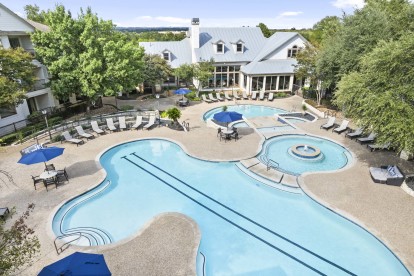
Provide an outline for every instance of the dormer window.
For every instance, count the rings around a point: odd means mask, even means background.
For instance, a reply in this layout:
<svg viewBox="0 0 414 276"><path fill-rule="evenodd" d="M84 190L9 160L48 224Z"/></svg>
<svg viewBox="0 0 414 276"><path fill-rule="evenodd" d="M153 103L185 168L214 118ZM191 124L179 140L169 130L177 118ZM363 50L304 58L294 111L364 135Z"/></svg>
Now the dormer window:
<svg viewBox="0 0 414 276"><path fill-rule="evenodd" d="M168 51L164 51L163 54L163 58L168 61L172 60L171 59L170 56L171 58L171 53Z"/></svg>
<svg viewBox="0 0 414 276"><path fill-rule="evenodd" d="M224 44L222 43L217 43L217 53L221 53L220 54L224 53Z"/></svg>
<svg viewBox="0 0 414 276"><path fill-rule="evenodd" d="M296 57L296 56L299 51L299 49L295 44L292 48L288 49L288 58L292 58Z"/></svg>
<svg viewBox="0 0 414 276"><path fill-rule="evenodd" d="M237 43L236 46L236 52L239 53L243 53L244 47L243 43Z"/></svg>

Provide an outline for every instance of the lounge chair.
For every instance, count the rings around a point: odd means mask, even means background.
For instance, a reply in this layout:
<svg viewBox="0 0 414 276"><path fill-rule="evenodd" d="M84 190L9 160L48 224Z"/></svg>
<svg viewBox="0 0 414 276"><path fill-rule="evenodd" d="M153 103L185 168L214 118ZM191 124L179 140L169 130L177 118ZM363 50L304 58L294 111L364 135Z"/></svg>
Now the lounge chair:
<svg viewBox="0 0 414 276"><path fill-rule="evenodd" d="M404 175L401 171L397 166L383 166L379 167L370 167L369 169L371 177L375 183L378 183L391 185L400 186L404 180Z"/></svg>
<svg viewBox="0 0 414 276"><path fill-rule="evenodd" d="M257 98L257 92L255 91L252 92L251 100L256 100Z"/></svg>
<svg viewBox="0 0 414 276"><path fill-rule="evenodd" d="M326 130L327 130L333 127L335 123L335 117L328 117L328 119L327 123L324 124L319 127L322 128Z"/></svg>
<svg viewBox="0 0 414 276"><path fill-rule="evenodd" d="M10 211L8 207L3 207L1 208L0 209L0 217L3 219L5 219L8 214L10 214Z"/></svg>
<svg viewBox="0 0 414 276"><path fill-rule="evenodd" d="M247 95L245 90L244 89L242 93L242 97L244 100L248 100L249 98Z"/></svg>
<svg viewBox="0 0 414 276"><path fill-rule="evenodd" d="M93 131L99 135L105 134L105 131L101 129L98 125L97 121L91 121L91 126Z"/></svg>
<svg viewBox="0 0 414 276"><path fill-rule="evenodd" d="M73 138L68 131L64 131L62 134L62 137L63 135L65 141L75 144L78 146L79 144L83 144L84 142L83 140L79 139Z"/></svg>
<svg viewBox="0 0 414 276"><path fill-rule="evenodd" d="M118 130L115 126L112 118L107 118L106 120L108 129L112 132L116 131Z"/></svg>
<svg viewBox="0 0 414 276"><path fill-rule="evenodd" d="M214 97L212 93L211 93L208 94L210 100L214 102L217 102L219 100L215 98Z"/></svg>
<svg viewBox="0 0 414 276"><path fill-rule="evenodd" d="M270 92L268 96L268 101L273 101L274 97L274 93L272 92Z"/></svg>
<svg viewBox="0 0 414 276"><path fill-rule="evenodd" d="M119 124L119 128L120 130L124 130L128 127L126 127L125 116L120 117L118 118Z"/></svg>
<svg viewBox="0 0 414 276"><path fill-rule="evenodd" d="M233 92L233 96L235 100L240 100L241 98L239 96L237 91L235 92Z"/></svg>
<svg viewBox="0 0 414 276"><path fill-rule="evenodd" d="M340 126L333 129L333 132L337 132L339 134L348 129L348 127L349 121L347 120L343 120Z"/></svg>
<svg viewBox="0 0 414 276"><path fill-rule="evenodd" d="M389 143L381 144L369 144L368 143L367 148L369 148L371 152L375 151L376 150L383 150L387 149L387 150L389 149L391 144L388 142Z"/></svg>
<svg viewBox="0 0 414 276"><path fill-rule="evenodd" d="M365 137L357 138L357 141L361 143L361 144L365 143L369 143L374 142L375 138L376 138L376 134L372 132L373 133L370 133L368 137Z"/></svg>
<svg viewBox="0 0 414 276"><path fill-rule="evenodd" d="M202 94L201 96L203 101L207 103L212 103L213 101L209 99L207 99L205 94Z"/></svg>
<svg viewBox="0 0 414 276"><path fill-rule="evenodd" d="M349 137L352 141L353 138L356 138L362 135L363 131L363 128L359 128L355 130L356 131L350 132L345 134L345 137Z"/></svg>
<svg viewBox="0 0 414 276"><path fill-rule="evenodd" d="M143 129L147 129L149 130L155 123L155 117L154 115L150 115L149 120L147 124L143 126Z"/></svg>
<svg viewBox="0 0 414 276"><path fill-rule="evenodd" d="M136 120L135 124L130 127L130 129L138 129L142 124L142 116L138 116L140 115L136 116Z"/></svg>
<svg viewBox="0 0 414 276"><path fill-rule="evenodd" d="M259 93L259 100L264 100L265 93L262 89Z"/></svg>
<svg viewBox="0 0 414 276"><path fill-rule="evenodd" d="M224 101L225 99L222 98L220 93L218 91L216 94L216 98L220 101Z"/></svg>
<svg viewBox="0 0 414 276"><path fill-rule="evenodd" d="M87 133L86 133L81 125L75 127L76 130L79 135L80 136L87 139L87 140L95 138L94 137L94 135Z"/></svg>
<svg viewBox="0 0 414 276"><path fill-rule="evenodd" d="M225 100L226 99L230 101L233 99L229 96L227 91L224 92L225 96Z"/></svg>

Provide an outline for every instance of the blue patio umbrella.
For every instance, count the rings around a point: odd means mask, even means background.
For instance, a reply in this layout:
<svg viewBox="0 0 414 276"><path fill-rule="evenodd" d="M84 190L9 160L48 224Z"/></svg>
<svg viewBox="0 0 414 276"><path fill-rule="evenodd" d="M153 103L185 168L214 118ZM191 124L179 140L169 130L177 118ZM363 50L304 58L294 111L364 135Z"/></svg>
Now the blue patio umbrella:
<svg viewBox="0 0 414 276"><path fill-rule="evenodd" d="M186 88L181 88L177 89L174 93L179 95L184 95L191 92L191 90ZM182 97L183 100L183 96Z"/></svg>
<svg viewBox="0 0 414 276"><path fill-rule="evenodd" d="M54 147L50 147L46 148L40 148L36 150L22 156L18 162L19 163L29 165L38 163L43 162L44 162L46 166L46 162L54 158L63 154L64 148Z"/></svg>
<svg viewBox="0 0 414 276"><path fill-rule="evenodd" d="M227 123L227 127L228 125L228 123L240 120L242 120L242 114L239 113L234 111L223 111L215 114L214 113L213 119L219 122Z"/></svg>
<svg viewBox="0 0 414 276"><path fill-rule="evenodd" d="M58 261L43 268L37 276L77 276L91 276L96 275L109 276L112 274L109 270L102 254L94 254L86 253L76 252Z"/></svg>

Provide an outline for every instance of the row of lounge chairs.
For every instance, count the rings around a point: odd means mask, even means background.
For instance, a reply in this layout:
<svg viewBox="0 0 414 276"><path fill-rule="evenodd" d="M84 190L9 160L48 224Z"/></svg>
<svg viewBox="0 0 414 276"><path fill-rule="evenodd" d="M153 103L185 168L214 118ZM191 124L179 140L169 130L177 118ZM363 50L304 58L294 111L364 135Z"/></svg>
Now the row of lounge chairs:
<svg viewBox="0 0 414 276"><path fill-rule="evenodd" d="M209 93L207 98L206 94L202 94L201 96L203 101L209 103L227 100L231 101L232 100L239 100L244 99L242 100L247 100L252 99L250 100L255 100L259 99L260 100L264 100L265 98L265 92L260 90L259 97L257 97L257 92L253 91L251 96L249 99L249 97L246 93L246 91L243 91L243 93L242 97L239 96L237 92L230 96L226 90L224 93L224 99L221 94L217 92L214 97L213 93ZM267 99L272 102L274 98L274 93L270 92Z"/></svg>
<svg viewBox="0 0 414 276"><path fill-rule="evenodd" d="M112 118L107 118L106 123L107 129L111 132L119 131L128 129L126 122L126 120L124 116L118 118L118 126L115 125ZM131 129L138 129L141 127L148 130L155 125L156 119L155 115L151 115L149 118L148 123L144 124L142 116L138 115L134 124L128 127ZM62 134L63 139L68 142L78 145L85 143L82 139L74 138L68 131L64 131ZM87 140L95 138L93 134L85 132L82 126L80 125L75 127L76 132L80 138L86 138ZM96 121L91 121L91 127L94 132L98 135L106 134L106 130L99 127L98 122Z"/></svg>

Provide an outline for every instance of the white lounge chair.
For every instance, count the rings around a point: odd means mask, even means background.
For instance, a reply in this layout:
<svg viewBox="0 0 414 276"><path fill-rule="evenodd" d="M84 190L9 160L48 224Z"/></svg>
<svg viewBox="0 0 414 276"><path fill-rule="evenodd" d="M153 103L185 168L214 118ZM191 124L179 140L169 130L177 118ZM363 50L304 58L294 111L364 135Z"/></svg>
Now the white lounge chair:
<svg viewBox="0 0 414 276"><path fill-rule="evenodd" d="M273 101L274 97L274 93L272 92L270 92L268 96L268 101Z"/></svg>
<svg viewBox="0 0 414 276"><path fill-rule="evenodd" d="M201 96L203 101L207 103L212 103L212 100L208 99L207 99L205 94L202 94Z"/></svg>
<svg viewBox="0 0 414 276"><path fill-rule="evenodd" d="M115 126L112 118L107 118L106 120L108 129L113 132L113 131L117 131L117 128Z"/></svg>
<svg viewBox="0 0 414 276"><path fill-rule="evenodd" d="M237 91L235 92L233 92L233 96L235 100L240 100L241 98L239 96Z"/></svg>
<svg viewBox="0 0 414 276"><path fill-rule="evenodd" d="M91 126L93 131L99 135L100 134L104 134L105 132L105 131L101 129L98 125L97 121L91 121Z"/></svg>
<svg viewBox="0 0 414 276"><path fill-rule="evenodd" d="M245 90L243 90L242 95L243 99L248 100L249 98L247 95Z"/></svg>
<svg viewBox="0 0 414 276"><path fill-rule="evenodd" d="M210 100L214 102L217 102L219 100L215 98L214 97L212 93L208 93L210 94L208 95Z"/></svg>
<svg viewBox="0 0 414 276"><path fill-rule="evenodd" d="M336 128L333 129L333 132L337 132L339 134L348 129L348 127L349 121L347 120L343 120L340 126Z"/></svg>
<svg viewBox="0 0 414 276"><path fill-rule="evenodd" d="M86 133L81 125L77 126L75 128L78 134L82 137L87 139L88 140L94 138L94 135L87 133Z"/></svg>
<svg viewBox="0 0 414 276"><path fill-rule="evenodd" d="M252 92L251 100L256 100L257 98L257 92L255 91Z"/></svg>
<svg viewBox="0 0 414 276"><path fill-rule="evenodd" d="M264 100L264 95L265 93L262 89L259 93L259 100Z"/></svg>
<svg viewBox="0 0 414 276"><path fill-rule="evenodd" d="M220 93L218 91L216 94L216 98L220 101L224 101L224 99L222 98Z"/></svg>
<svg viewBox="0 0 414 276"><path fill-rule="evenodd" d="M131 126L131 129L138 129L142 124L142 116L138 116L140 115L136 116L136 120L135 124Z"/></svg>
<svg viewBox="0 0 414 276"><path fill-rule="evenodd" d="M78 146L79 144L83 144L84 142L83 140L79 139L73 138L68 131L64 131L62 134L63 138L64 136L65 141L75 144Z"/></svg>
<svg viewBox="0 0 414 276"><path fill-rule="evenodd" d="M149 121L145 126L144 124L143 129L148 129L148 131L150 127L151 128L155 123L155 117L154 115L150 115L149 120Z"/></svg>
<svg viewBox="0 0 414 276"><path fill-rule="evenodd" d="M335 117L333 117L329 116L328 118L328 122L320 126L320 128L326 129L327 130L333 127L335 123Z"/></svg>
<svg viewBox="0 0 414 276"><path fill-rule="evenodd" d="M226 91L224 92L225 96L225 100L226 99L231 101L232 99L228 94L228 92Z"/></svg>
<svg viewBox="0 0 414 276"><path fill-rule="evenodd" d="M357 129L353 132L348 132L350 133L345 134L345 137L349 137L352 141L353 138L356 138L362 135L363 133L363 128L359 128Z"/></svg>
<svg viewBox="0 0 414 276"><path fill-rule="evenodd" d="M118 118L119 124L119 128L120 130L124 130L128 127L126 127L125 116L120 117Z"/></svg>
<svg viewBox="0 0 414 276"><path fill-rule="evenodd" d="M373 132L371 133L370 133L368 137L365 137L357 138L357 141L361 143L361 144L364 143L374 142L375 138L376 138L376 134Z"/></svg>

